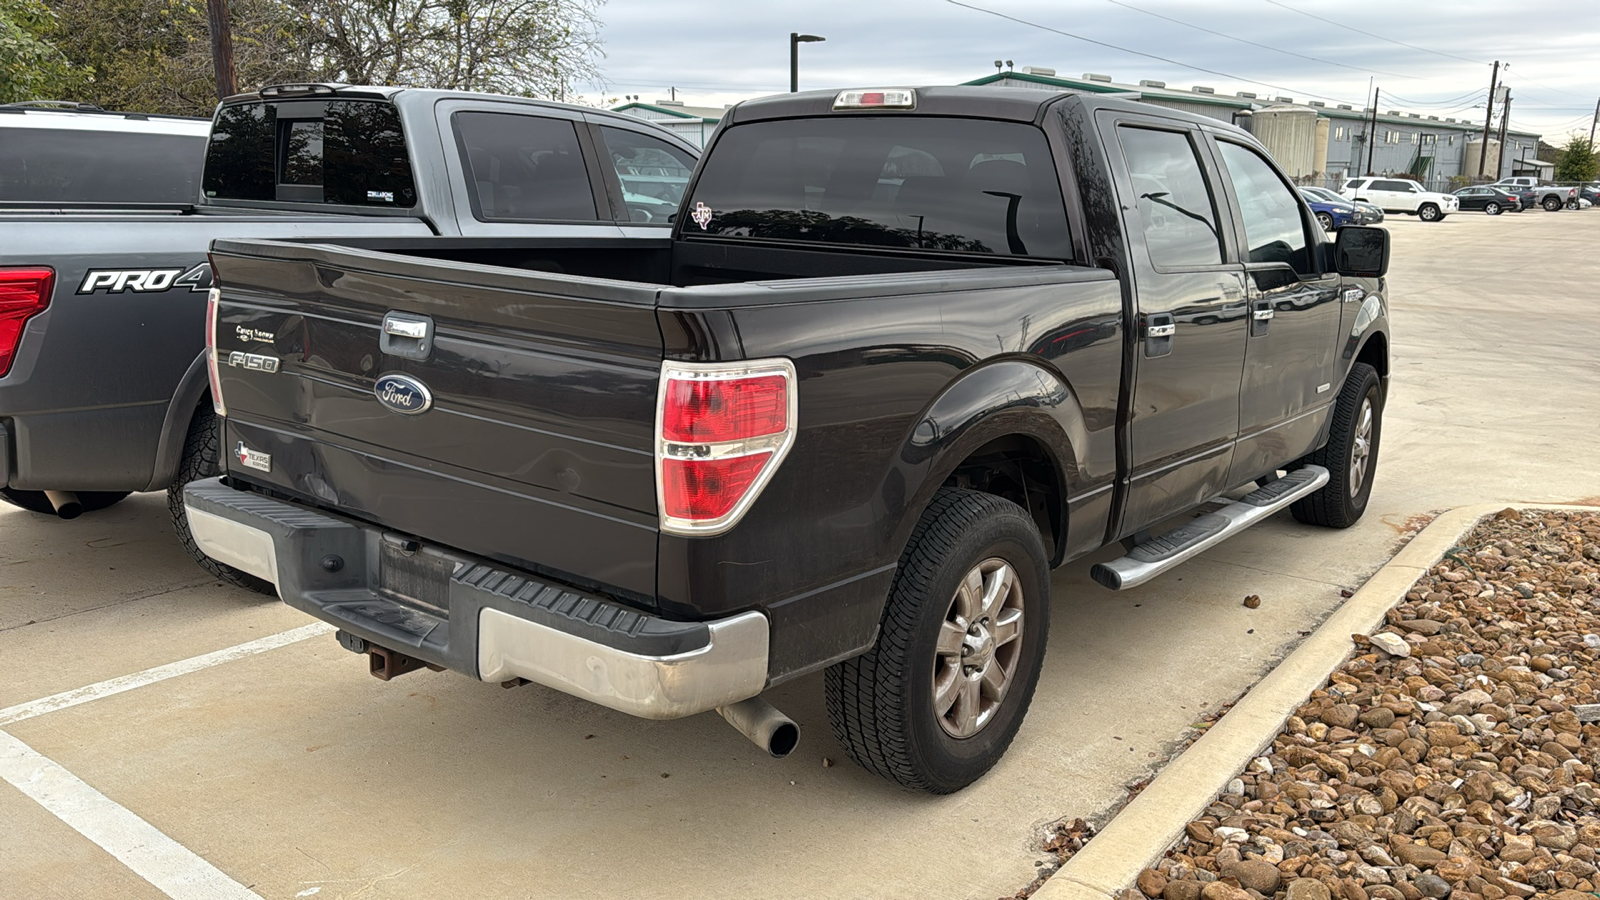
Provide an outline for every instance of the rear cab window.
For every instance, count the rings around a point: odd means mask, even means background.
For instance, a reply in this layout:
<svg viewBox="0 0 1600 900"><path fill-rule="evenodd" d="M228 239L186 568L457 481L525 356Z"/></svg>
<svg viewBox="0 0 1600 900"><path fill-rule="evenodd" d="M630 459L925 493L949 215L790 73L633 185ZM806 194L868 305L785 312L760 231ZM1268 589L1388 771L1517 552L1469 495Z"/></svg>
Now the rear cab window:
<svg viewBox="0 0 1600 900"><path fill-rule="evenodd" d="M1073 256L1065 205L1051 152L1043 132L1032 124L948 117L854 116L755 121L726 130L706 160L679 231L683 237L792 242L863 248L902 249L1064 260Z"/></svg>
<svg viewBox="0 0 1600 900"><path fill-rule="evenodd" d="M228 105L218 111L207 150L203 188L208 200L335 205L406 210L415 206L417 198L411 162L398 112L388 101L373 99L256 101Z"/></svg>
<svg viewBox="0 0 1600 900"><path fill-rule="evenodd" d="M192 204L199 198L198 183L205 150L205 136L29 126L4 128L0 133L0 201L115 204L126 203Z"/></svg>

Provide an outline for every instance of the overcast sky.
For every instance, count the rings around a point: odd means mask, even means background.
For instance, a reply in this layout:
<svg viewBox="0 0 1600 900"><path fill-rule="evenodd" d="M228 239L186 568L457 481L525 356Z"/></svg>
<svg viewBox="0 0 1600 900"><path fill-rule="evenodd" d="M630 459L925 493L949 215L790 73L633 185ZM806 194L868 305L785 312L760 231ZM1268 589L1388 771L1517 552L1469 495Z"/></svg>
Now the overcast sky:
<svg viewBox="0 0 1600 900"><path fill-rule="evenodd" d="M1361 0L1054 0L905 0L742 0L610 0L601 9L605 84L582 89L589 103L636 93L646 102L667 98L670 86L689 104L715 106L788 89L788 35L792 30L824 36L827 42L801 45L801 89L959 83L994 72L994 59L1053 68L1066 77L1102 72L1125 84L1156 78L1172 87L1213 86L1220 94L1244 91L1365 105L1370 77L1384 93L1379 108L1482 120L1492 61L1498 59L1512 94L1511 123L1560 143L1571 130L1587 133L1600 89L1600 0L1432 0L1428 3ZM1150 56L1090 43L1046 29L1055 29ZM1371 34L1363 34L1307 16L1306 12Z"/></svg>

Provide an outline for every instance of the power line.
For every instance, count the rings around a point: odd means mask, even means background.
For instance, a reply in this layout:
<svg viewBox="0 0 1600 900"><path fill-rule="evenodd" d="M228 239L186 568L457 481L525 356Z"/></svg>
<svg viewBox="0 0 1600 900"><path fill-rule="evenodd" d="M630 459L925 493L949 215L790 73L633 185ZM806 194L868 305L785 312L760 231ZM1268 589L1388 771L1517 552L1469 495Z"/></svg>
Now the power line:
<svg viewBox="0 0 1600 900"><path fill-rule="evenodd" d="M1586 100L1587 96L1574 93L1545 84L1527 76L1523 76L1519 74L1518 77L1555 92L1567 95L1572 97ZM1507 62L1507 69L1511 68L1511 64Z"/></svg>
<svg viewBox="0 0 1600 900"><path fill-rule="evenodd" d="M1459 60L1465 62L1486 66L1490 64L1483 62L1433 50L1393 39L1352 27L1287 5L1277 0L1265 0L1267 3L1304 16L1354 32L1391 43L1439 56Z"/></svg>
<svg viewBox="0 0 1600 900"><path fill-rule="evenodd" d="M1236 36L1213 30L1145 9L1117 0L1107 0L1109 3L1199 31L1256 47L1269 50L1298 58L1357 71L1364 71L1374 74L1404 78L1417 78L1414 76L1378 70L1373 70L1324 59L1260 43Z"/></svg>
<svg viewBox="0 0 1600 900"><path fill-rule="evenodd" d="M1452 106L1458 106L1469 100L1481 100L1487 93L1487 88L1480 88L1467 94L1446 100L1436 101L1415 101L1390 92L1389 96L1403 105L1425 107L1436 107L1440 108Z"/></svg>
<svg viewBox="0 0 1600 900"><path fill-rule="evenodd" d="M1099 46L1158 61L1183 68L1284 91L1293 92L1338 103L1353 103L1354 101L1301 91L1291 87L1269 83L1212 69L1181 62L1173 59L1124 47L1016 17L990 9L973 5L957 0L945 0L950 4L969 9Z"/></svg>

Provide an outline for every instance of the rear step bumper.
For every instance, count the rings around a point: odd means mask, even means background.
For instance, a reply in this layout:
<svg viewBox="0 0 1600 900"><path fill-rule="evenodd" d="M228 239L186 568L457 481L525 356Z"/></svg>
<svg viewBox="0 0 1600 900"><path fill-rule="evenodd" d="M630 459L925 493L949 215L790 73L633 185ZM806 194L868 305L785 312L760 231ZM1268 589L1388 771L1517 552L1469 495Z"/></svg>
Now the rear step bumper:
<svg viewBox="0 0 1600 900"><path fill-rule="evenodd" d="M212 558L272 582L286 603L377 645L493 683L521 677L636 716L655 719L680 718L756 696L766 685L770 629L763 613L749 612L710 622L675 622L454 551L430 546L362 523L226 486L216 478L189 483L184 493L191 532L200 548Z"/></svg>
<svg viewBox="0 0 1600 900"><path fill-rule="evenodd" d="M1123 557L1093 566L1090 571L1091 578L1103 586L1115 590L1131 588L1149 580L1323 487L1331 479L1328 470L1320 466L1308 465L1293 471L1215 512L1199 516L1163 534L1139 544Z"/></svg>

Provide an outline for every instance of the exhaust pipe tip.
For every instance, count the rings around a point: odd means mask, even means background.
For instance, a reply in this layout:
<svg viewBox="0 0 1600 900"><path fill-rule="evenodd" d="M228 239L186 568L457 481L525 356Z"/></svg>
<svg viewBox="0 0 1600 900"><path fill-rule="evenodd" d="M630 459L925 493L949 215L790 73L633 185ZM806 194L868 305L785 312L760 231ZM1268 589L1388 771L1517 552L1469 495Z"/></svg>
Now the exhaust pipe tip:
<svg viewBox="0 0 1600 900"><path fill-rule="evenodd" d="M784 758L795 750L799 743L800 731L797 723L759 697L753 697L715 710L737 730L774 758Z"/></svg>
<svg viewBox="0 0 1600 900"><path fill-rule="evenodd" d="M76 493L47 490L43 492L60 519L67 520L75 519L84 512Z"/></svg>

